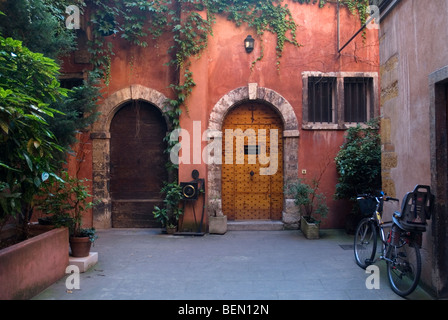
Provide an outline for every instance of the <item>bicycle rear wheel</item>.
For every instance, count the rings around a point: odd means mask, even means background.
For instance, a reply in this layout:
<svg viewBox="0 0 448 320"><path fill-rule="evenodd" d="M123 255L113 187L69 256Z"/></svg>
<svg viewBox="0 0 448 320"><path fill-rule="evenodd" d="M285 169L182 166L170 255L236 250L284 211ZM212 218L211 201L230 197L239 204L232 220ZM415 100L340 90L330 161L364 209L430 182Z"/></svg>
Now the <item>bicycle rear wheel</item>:
<svg viewBox="0 0 448 320"><path fill-rule="evenodd" d="M361 220L357 227L354 240L354 253L356 262L360 267L364 269L373 263L374 258L376 253L377 243L377 233L376 228L374 224L369 218L364 218L366 219Z"/></svg>
<svg viewBox="0 0 448 320"><path fill-rule="evenodd" d="M420 279L421 271L421 257L418 245L409 244L404 238L399 240L403 244L399 247L390 245L387 251L387 269L388 277L392 290L397 294L404 297L412 293L417 286Z"/></svg>

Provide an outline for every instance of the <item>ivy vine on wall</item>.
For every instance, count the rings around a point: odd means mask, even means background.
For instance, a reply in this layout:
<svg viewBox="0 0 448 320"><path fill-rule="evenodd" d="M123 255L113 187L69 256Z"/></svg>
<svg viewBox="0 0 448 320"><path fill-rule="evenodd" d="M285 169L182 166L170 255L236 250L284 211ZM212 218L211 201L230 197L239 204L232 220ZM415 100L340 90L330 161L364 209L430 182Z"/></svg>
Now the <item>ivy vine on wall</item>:
<svg viewBox="0 0 448 320"><path fill-rule="evenodd" d="M169 50L172 60L167 64L176 70L176 81L169 86L174 92L175 98L169 100L169 106L165 106L165 113L169 120L171 129L174 130L180 128L180 117L184 109L188 112L186 102L196 84L191 69L191 58L199 57L208 44L208 38L213 35L213 25L218 15L226 18L237 26L245 24L254 29L258 37L262 38L266 31L276 35L277 41L275 49L277 58L276 64L278 70L284 47L288 43L296 47L300 46L296 39L296 30L297 26L287 5L281 0L131 0L124 1L120 0L86 0L87 7L90 11L90 20L93 38L89 44L89 50L93 58L92 62L94 69L92 74L103 79L107 87L111 79L111 58L114 54L113 44L103 38L113 34L135 45L142 47L148 47L146 40L150 35L154 41L164 36L164 41L172 40L172 45ZM353 14L358 13L362 24L365 20L368 0L337 0L342 4L346 5ZM178 166L168 161L167 168L171 173L171 181L166 182L164 189L177 185ZM331 0L291 0L301 4L317 4L322 7ZM166 152L170 152L176 142L171 141L169 132L165 138L168 147ZM260 55L252 62L251 69L262 59L264 50L262 45ZM206 13L206 19L198 12Z"/></svg>
<svg viewBox="0 0 448 320"><path fill-rule="evenodd" d="M238 26L245 24L254 29L259 37L263 37L265 31L276 35L277 68L279 68L284 46L288 43L296 47L300 46L296 39L296 30L297 26L287 5L283 0L132 0L125 1L117 0L104 1L100 0L86 0L87 8L90 8L90 20L93 38L89 45L89 50L93 58L94 74L103 79L107 86L110 81L110 68L111 58L114 54L114 49L111 42L105 41L105 37L113 34L124 39L137 46L144 47L149 46L145 39L150 36L155 39L171 37L173 44L169 50L173 58L168 64L179 71L177 81L170 85L175 94L175 98L169 101L170 108L166 108L166 113L170 121L172 130L179 128L180 124L179 119L183 108L188 112L186 101L192 92L195 85L193 74L190 69L192 57L199 57L208 44L208 37L213 35L213 24L216 20L217 15L222 16L233 22ZM366 10L369 0L339 0L341 4L346 6L354 14L358 14L362 23L366 18ZM291 0L301 4L317 4L322 7L329 3L336 3L329 0ZM260 56L253 61L252 67L263 58L263 47ZM207 18L203 18L199 12L205 12Z"/></svg>

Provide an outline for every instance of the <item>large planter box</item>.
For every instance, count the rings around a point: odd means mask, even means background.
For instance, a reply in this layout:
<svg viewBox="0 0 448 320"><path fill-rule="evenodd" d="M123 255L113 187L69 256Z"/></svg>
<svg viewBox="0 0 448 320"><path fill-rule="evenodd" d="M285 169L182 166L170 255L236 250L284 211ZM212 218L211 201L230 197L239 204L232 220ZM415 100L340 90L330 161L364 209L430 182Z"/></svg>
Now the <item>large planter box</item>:
<svg viewBox="0 0 448 320"><path fill-rule="evenodd" d="M209 233L212 234L225 234L227 231L227 216L210 216L209 219Z"/></svg>
<svg viewBox="0 0 448 320"><path fill-rule="evenodd" d="M58 228L52 229L27 240L4 249L0 251L0 300L9 300L30 299L55 282L65 276L65 271L69 261L69 257L68 228Z"/></svg>
<svg viewBox="0 0 448 320"><path fill-rule="evenodd" d="M312 240L321 238L320 237L319 234L319 223L309 223L302 215L301 220L301 230L307 239L312 239Z"/></svg>

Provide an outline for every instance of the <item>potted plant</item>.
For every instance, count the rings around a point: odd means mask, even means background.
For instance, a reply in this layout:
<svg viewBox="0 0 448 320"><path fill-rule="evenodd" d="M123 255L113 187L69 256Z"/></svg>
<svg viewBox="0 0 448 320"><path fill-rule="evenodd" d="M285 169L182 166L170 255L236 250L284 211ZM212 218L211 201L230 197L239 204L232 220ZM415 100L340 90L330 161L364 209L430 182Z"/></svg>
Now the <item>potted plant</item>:
<svg viewBox="0 0 448 320"><path fill-rule="evenodd" d="M85 186L86 179L80 179L69 176L68 172L63 172L62 178L55 177L44 185L39 202L38 207L43 213L50 215L49 219L51 223L57 226L64 226L68 227L70 236L69 240L71 251L71 255L75 257L85 257L89 255L91 246L98 237L95 228L83 228L82 219L84 212L96 204L88 200L92 197Z"/></svg>
<svg viewBox="0 0 448 320"><path fill-rule="evenodd" d="M183 209L178 206L182 198L182 194L180 185L176 181L169 183L165 183L164 187L160 190L165 194L164 203L163 209L155 205L153 213L155 219L161 223L162 227L166 228L166 233L173 234L177 230L179 218L183 213Z"/></svg>
<svg viewBox="0 0 448 320"><path fill-rule="evenodd" d="M326 198L324 194L318 192L320 179L313 179L310 185L302 179L300 179L295 182L287 185L287 192L293 196L295 200L295 203L298 207L301 215L300 228L307 239L318 239L319 237L320 224L322 219L325 218L329 210L326 202Z"/></svg>

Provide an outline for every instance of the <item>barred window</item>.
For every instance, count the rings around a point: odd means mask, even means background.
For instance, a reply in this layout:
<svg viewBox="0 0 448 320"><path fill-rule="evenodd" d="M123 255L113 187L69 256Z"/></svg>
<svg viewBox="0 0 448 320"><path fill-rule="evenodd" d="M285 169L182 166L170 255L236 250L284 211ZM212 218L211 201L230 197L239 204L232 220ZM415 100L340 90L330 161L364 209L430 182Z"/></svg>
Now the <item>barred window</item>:
<svg viewBox="0 0 448 320"><path fill-rule="evenodd" d="M379 116L378 74L374 72L333 72L325 73L309 71L302 72L303 86L302 90L303 99L302 103L303 129L318 130L342 130L355 125L365 123L374 118Z"/></svg>
<svg viewBox="0 0 448 320"><path fill-rule="evenodd" d="M308 119L310 122L321 123L332 123L334 120L334 114L333 116L335 102L334 95L335 90L336 86L336 78L332 77L309 77L308 80L308 97L309 101L308 106Z"/></svg>
<svg viewBox="0 0 448 320"><path fill-rule="evenodd" d="M367 122L370 109L370 100L373 78L353 77L345 77L344 80L344 121L351 123L360 123Z"/></svg>

